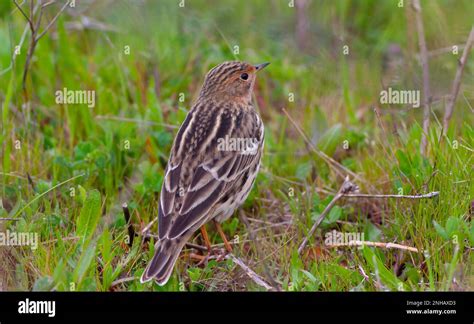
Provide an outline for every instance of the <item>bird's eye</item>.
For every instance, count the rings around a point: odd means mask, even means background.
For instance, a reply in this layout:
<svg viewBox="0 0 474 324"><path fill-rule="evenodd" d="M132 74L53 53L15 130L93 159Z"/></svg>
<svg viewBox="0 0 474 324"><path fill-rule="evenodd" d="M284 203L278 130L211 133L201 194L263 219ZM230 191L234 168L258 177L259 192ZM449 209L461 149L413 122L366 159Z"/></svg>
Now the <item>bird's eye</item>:
<svg viewBox="0 0 474 324"><path fill-rule="evenodd" d="M242 75L240 76L242 80L247 80L248 78L248 74L246 73L242 73L244 74L240 74Z"/></svg>

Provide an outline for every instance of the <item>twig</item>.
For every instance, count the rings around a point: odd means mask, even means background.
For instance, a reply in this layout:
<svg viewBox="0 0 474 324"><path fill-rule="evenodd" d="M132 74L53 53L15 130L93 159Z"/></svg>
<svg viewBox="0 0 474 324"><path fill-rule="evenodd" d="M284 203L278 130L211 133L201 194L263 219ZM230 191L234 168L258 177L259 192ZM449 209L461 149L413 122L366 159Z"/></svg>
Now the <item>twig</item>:
<svg viewBox="0 0 474 324"><path fill-rule="evenodd" d="M474 41L474 27L472 27L461 58L459 62L458 68L453 82L452 89L450 96L447 101L445 113L443 121L443 132L446 133L448 128L450 119L451 119L455 104L460 88L461 81L463 73L467 60L470 51L473 45Z"/></svg>
<svg viewBox="0 0 474 324"><path fill-rule="evenodd" d="M189 242L185 242L185 246L189 248L198 250L202 252L208 252L208 247ZM159 236L158 235L150 234L139 234L137 233L134 235L139 236L143 236L144 240L146 241L151 239L152 238L155 240L159 240ZM211 249L216 248L220 248L224 246L224 243L220 243L218 244L211 245ZM227 242L232 245L235 243L231 241Z"/></svg>
<svg viewBox="0 0 474 324"><path fill-rule="evenodd" d="M67 1L59 11L53 18L45 28L42 33L40 33L36 39L36 41L39 41L46 33L52 26L55 23L59 16L66 8L69 4L69 1ZM41 7L44 8L48 5L52 3L50 2L51 3L46 3L46 4Z"/></svg>
<svg viewBox="0 0 474 324"><path fill-rule="evenodd" d="M207 247L193 243L187 241L186 246L186 247L199 250L203 252L208 252ZM159 239L159 235L147 234L142 234L145 240L149 240L151 238L156 239L154 240ZM224 247L224 243L219 243L211 245L211 249L218 248L222 248ZM245 240L241 240L239 241L242 245L242 243L246 243L255 242L255 240L249 239ZM275 238L283 236L283 234L276 234L271 237ZM261 238L257 238L256 241L263 241L263 239ZM236 244L232 241L227 242L232 245ZM140 236L140 233L135 235Z"/></svg>
<svg viewBox="0 0 474 324"><path fill-rule="evenodd" d="M349 177L347 176L344 181L337 193L321 214L320 216L313 225L309 232L301 244L298 249L298 254L300 255L306 246L308 242L310 237L312 237L317 228L338 200L346 194L353 192L357 192L358 188L356 185L349 181Z"/></svg>
<svg viewBox="0 0 474 324"><path fill-rule="evenodd" d="M365 272L361 265L359 265L359 269L361 273L365 280L369 281L370 279Z"/></svg>
<svg viewBox="0 0 474 324"><path fill-rule="evenodd" d="M154 88L155 96L157 100L160 100L161 87L160 78L160 73L157 64L154 64L152 73L154 81Z"/></svg>
<svg viewBox="0 0 474 324"><path fill-rule="evenodd" d="M257 274L245 264L242 260L230 253L231 254L227 254L225 258L227 259L231 259L236 265L240 266L253 281L260 286L266 289L267 290L274 290L274 288L265 281Z"/></svg>
<svg viewBox="0 0 474 324"><path fill-rule="evenodd" d="M453 46L446 47L437 49L430 51L428 51L428 56L429 58L438 56L443 54L450 53L452 52L454 44ZM465 45L461 44L463 45L454 45L458 47L457 48L457 49L462 50L465 48ZM416 56L417 60L421 62L419 53L418 55L417 53Z"/></svg>
<svg viewBox="0 0 474 324"><path fill-rule="evenodd" d="M420 57L422 66L423 74L423 107L424 105L423 114L423 130L422 137L420 145L420 150L422 155L426 155L427 141L427 137L429 132L430 116L430 104L431 98L429 76L428 51L427 50L425 35L424 31L421 6L419 0L412 0L412 6L415 12L416 25L417 29L418 36L418 40L420 51Z"/></svg>
<svg viewBox="0 0 474 324"><path fill-rule="evenodd" d="M135 231L133 225L131 221L131 217L129 209L127 203L123 203L122 206L123 211L126 223L127 223L128 234L129 238L128 245L130 248L133 244L133 242L135 235Z"/></svg>
<svg viewBox="0 0 474 324"><path fill-rule="evenodd" d="M30 45L29 45L22 78L22 87L26 100L28 100L28 96L26 88L26 81L28 73L32 58L38 42L47 32L52 26L56 21L59 16L65 9L69 4L69 0L66 2L60 10L39 35L38 34L44 9L54 2L50 1L41 6L38 16L36 20L36 25L33 20L35 13L33 9L33 0L31 3L30 15L28 17L16 0L14 2L15 5L25 18L28 22L29 28L30 26L31 36Z"/></svg>
<svg viewBox="0 0 474 324"><path fill-rule="evenodd" d="M0 218L0 221L17 221L20 219L14 218L10 218L6 217L8 218Z"/></svg>
<svg viewBox="0 0 474 324"><path fill-rule="evenodd" d="M300 256L306 246L309 240L309 238L313 236L315 231L338 200L343 197L356 198L387 198L410 199L415 199L432 198L438 196L440 192L431 192L426 194L416 195L404 195L362 194L357 193L358 191L358 186L349 181L348 176L337 193L321 214L320 216L313 225L311 229L297 250Z"/></svg>
<svg viewBox="0 0 474 324"><path fill-rule="evenodd" d="M32 21L31 20L22 9L20 5L18 4L16 0L14 0L14 3L15 5L21 13L25 18L27 21L29 25L31 30L34 30L34 26Z"/></svg>
<svg viewBox="0 0 474 324"><path fill-rule="evenodd" d="M329 247L333 247L337 248L337 247L358 246L372 246L376 247L389 249L394 248L402 250L405 250L418 253L420 251L416 248L394 243L375 242L369 241L351 241L347 243L330 244Z"/></svg>
<svg viewBox="0 0 474 324"><path fill-rule="evenodd" d="M15 5L25 18L27 21L31 32L31 36L30 45L29 45L26 59L23 73L22 84L22 88L24 92L26 98L28 98L27 92L26 89L26 79L32 55L36 46L36 42L35 42L37 31L36 27L32 20L32 17L27 16L25 12L23 11L21 7L17 2L16 0L14 2ZM34 11L30 9L30 15L32 16L34 15ZM39 18L37 25L39 25L40 20ZM41 18L42 14L40 14L40 18ZM42 9L40 9L41 13ZM32 1L31 4L33 3Z"/></svg>
<svg viewBox="0 0 474 324"><path fill-rule="evenodd" d="M187 242L185 245L189 248L190 248L202 251L203 252L208 252L208 248L207 247L192 243L191 242ZM229 243L231 243L230 241ZM212 246L211 247L212 249Z"/></svg>
<svg viewBox="0 0 474 324"><path fill-rule="evenodd" d="M390 198L411 199L417 199L432 198L438 196L439 196L439 191L434 191L436 192L431 192L426 194L414 195L403 195L387 194L389 195L383 194L347 194L343 195L344 197L363 198Z"/></svg>
<svg viewBox="0 0 474 324"><path fill-rule="evenodd" d="M310 42L308 40L309 23L308 14L308 0L300 0L295 2L296 12L296 37L298 46L300 50L305 50Z"/></svg>
<svg viewBox="0 0 474 324"><path fill-rule="evenodd" d="M220 255L212 254L214 255L203 255L194 253L191 253L187 254L182 255L188 257L191 259L199 261L198 265L203 264L211 260L222 260L222 256Z"/></svg>
<svg viewBox="0 0 474 324"><path fill-rule="evenodd" d="M44 8L55 3L56 1L57 0L52 0L50 1L49 1L41 6L43 7Z"/></svg>
<svg viewBox="0 0 474 324"><path fill-rule="evenodd" d="M366 281L370 282L371 281L369 277L365 272L362 266L360 264L359 267L360 272ZM376 288L380 290L384 288L378 281L374 281L373 283L376 287Z"/></svg>
<svg viewBox="0 0 474 324"><path fill-rule="evenodd" d="M135 233L136 236L142 236L144 240L144 241L148 241L152 238L155 240L159 240L159 236L154 234L149 234L147 229L146 231L144 230L139 233ZM208 251L207 247L189 242L188 242L184 244L186 245L185 246L189 248L198 250L202 252L208 252ZM220 247L224 244L215 244L217 245L212 245L211 248L218 247ZM232 240L231 242L230 240L229 244L233 244Z"/></svg>

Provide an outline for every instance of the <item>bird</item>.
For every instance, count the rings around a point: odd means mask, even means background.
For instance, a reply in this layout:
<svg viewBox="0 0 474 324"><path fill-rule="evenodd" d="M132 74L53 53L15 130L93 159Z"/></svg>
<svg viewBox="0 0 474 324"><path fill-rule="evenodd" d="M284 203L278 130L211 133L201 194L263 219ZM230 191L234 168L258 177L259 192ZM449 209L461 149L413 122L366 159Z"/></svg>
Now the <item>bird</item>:
<svg viewBox="0 0 474 324"><path fill-rule="evenodd" d="M225 236L220 224L232 216L235 210L244 203L253 186L260 167L264 144L264 124L251 101L257 73L270 64L264 63L255 65L238 61L226 61L212 68L206 75L197 99L193 104L174 139L165 171L160 195L158 213L158 234L154 255L146 267L140 279L144 283L154 279L158 285L163 286L168 282L181 251L189 239L200 229L209 254L211 247L205 225L212 221L223 241L227 251L231 252L232 248Z"/></svg>

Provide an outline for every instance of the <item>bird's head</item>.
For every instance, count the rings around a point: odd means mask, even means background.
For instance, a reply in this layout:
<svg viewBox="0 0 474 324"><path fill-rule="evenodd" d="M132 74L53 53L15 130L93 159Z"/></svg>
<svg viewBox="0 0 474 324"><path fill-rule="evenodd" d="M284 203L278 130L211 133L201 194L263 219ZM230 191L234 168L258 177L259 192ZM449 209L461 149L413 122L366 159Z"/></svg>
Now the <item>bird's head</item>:
<svg viewBox="0 0 474 324"><path fill-rule="evenodd" d="M224 62L210 70L206 76L203 86L200 93L201 98L211 97L216 99L250 100L257 73L259 71L266 67L270 63L265 63L256 65L252 65L245 62L231 61L227 62Z"/></svg>

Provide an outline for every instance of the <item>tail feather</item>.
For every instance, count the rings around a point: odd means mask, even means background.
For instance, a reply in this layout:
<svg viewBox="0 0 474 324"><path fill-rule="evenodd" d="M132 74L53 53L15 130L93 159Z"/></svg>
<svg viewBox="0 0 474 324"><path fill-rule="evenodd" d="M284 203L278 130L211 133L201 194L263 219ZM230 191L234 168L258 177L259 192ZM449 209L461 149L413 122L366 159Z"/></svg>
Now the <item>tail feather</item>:
<svg viewBox="0 0 474 324"><path fill-rule="evenodd" d="M175 239L171 240L162 240L156 243L156 250L155 254L145 270L142 275L140 280L142 284L153 279L161 286L165 285L169 279L172 273L172 271L179 255L186 241L185 239Z"/></svg>

